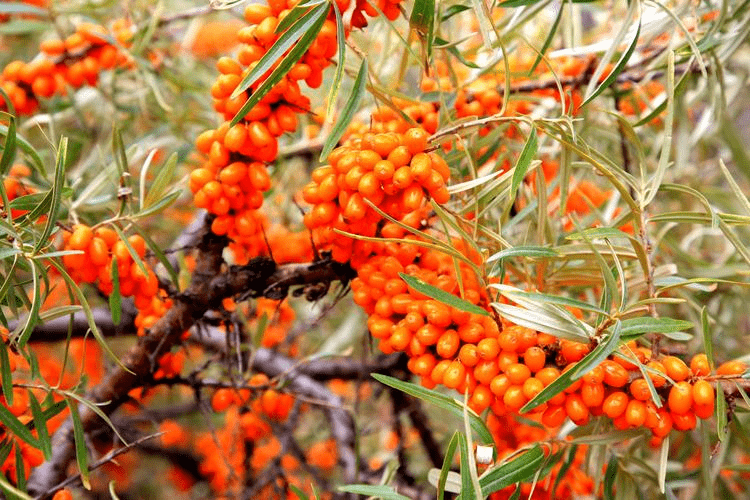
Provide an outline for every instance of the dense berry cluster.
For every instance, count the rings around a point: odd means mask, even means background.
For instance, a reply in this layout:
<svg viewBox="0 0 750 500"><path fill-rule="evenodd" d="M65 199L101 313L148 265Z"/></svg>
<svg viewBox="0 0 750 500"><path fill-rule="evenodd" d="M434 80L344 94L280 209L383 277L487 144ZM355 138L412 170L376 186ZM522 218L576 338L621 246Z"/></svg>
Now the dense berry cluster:
<svg viewBox="0 0 750 500"><path fill-rule="evenodd" d="M77 26L76 32L63 39L47 39L40 44L40 55L29 63L18 60L10 63L4 68L0 77L0 85L10 99L15 110L20 115L33 113L37 110L40 98L49 98L55 95L66 95L69 88L77 89L85 85L96 86L101 71L129 64L130 60L121 48L129 45L133 35L133 27L127 20L121 19L113 22L110 30L99 25L84 23ZM0 109L9 109L7 104L0 96ZM113 36L117 45L110 44Z"/></svg>
<svg viewBox="0 0 750 500"><path fill-rule="evenodd" d="M318 168L312 173L312 182L303 189L303 199L314 207L305 215L305 225L312 230L316 244L332 250L334 260L350 261L355 268L369 256L368 245L340 235L337 230L368 237L402 237L405 231L394 222L385 223L385 218L373 205L390 217L410 227L419 227L430 198L441 204L450 199L446 184L450 174L448 166L440 156L433 152L426 152L428 133L422 128L411 128L402 133L368 133L349 139L348 144L335 149L328 158L329 164Z"/></svg>

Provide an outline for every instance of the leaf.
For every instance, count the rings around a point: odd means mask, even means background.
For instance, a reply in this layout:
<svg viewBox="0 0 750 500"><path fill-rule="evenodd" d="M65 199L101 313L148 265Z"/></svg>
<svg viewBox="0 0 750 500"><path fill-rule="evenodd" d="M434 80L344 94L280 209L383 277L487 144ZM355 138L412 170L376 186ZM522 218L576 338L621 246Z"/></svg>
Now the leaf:
<svg viewBox="0 0 750 500"><path fill-rule="evenodd" d="M47 420L41 407L35 396L31 390L28 390L28 396L33 418L34 426L37 431L39 446L46 460L50 460L52 453L51 441L47 427Z"/></svg>
<svg viewBox="0 0 750 500"><path fill-rule="evenodd" d="M538 139L535 126L532 126L529 136L521 152L514 168L514 172L511 184L511 195L510 202L512 203L516 195L517 191L525 176L532 159L536 156L538 149Z"/></svg>
<svg viewBox="0 0 750 500"><path fill-rule="evenodd" d="M156 214L160 212L165 209L178 199L181 194L181 191L173 191L153 204L144 208L144 209L137 214L137 217L141 218Z"/></svg>
<svg viewBox="0 0 750 500"><path fill-rule="evenodd" d="M9 407L13 405L13 376L11 371L9 354L7 345L4 341L0 341L0 380L2 387L2 392L6 403Z"/></svg>
<svg viewBox="0 0 750 500"><path fill-rule="evenodd" d="M448 411L459 418L463 418L463 413L464 405L449 397L432 390L427 389L421 386L381 374L372 373L372 377L385 385L391 387ZM473 431L476 432L483 444L494 443L492 435L483 420L475 412L471 411L469 413L470 424Z"/></svg>
<svg viewBox="0 0 750 500"><path fill-rule="evenodd" d="M504 317L517 325L526 327L564 339L571 340L578 342L587 342L590 340L586 331L581 329L579 325L572 321L568 321L544 311L532 311L528 309L507 304L497 303L492 303L492 305L502 317Z"/></svg>
<svg viewBox="0 0 750 500"><path fill-rule="evenodd" d="M550 258L559 256L559 253L553 249L548 247L536 246L531 245L529 246L518 246L502 250L490 256L484 263L489 263L511 257L522 256L532 258Z"/></svg>
<svg viewBox="0 0 750 500"><path fill-rule="evenodd" d="M624 341L632 340L645 333L652 333L667 334L675 332L680 332L694 327L693 322L682 320L677 320L672 318L664 317L655 318L651 317L641 317L622 320L622 336Z"/></svg>
<svg viewBox="0 0 750 500"><path fill-rule="evenodd" d="M22 2L13 2L7 1L0 4L0 14L25 14L34 16L48 18L49 14L47 10L39 7Z"/></svg>
<svg viewBox="0 0 750 500"><path fill-rule="evenodd" d="M616 65L602 83L592 92L588 95L580 107L584 106L590 102L615 82L616 78L623 70L633 53L637 45L642 24L640 17L638 21L638 26L632 41L626 51L621 56Z"/></svg>
<svg viewBox="0 0 750 500"><path fill-rule="evenodd" d="M518 413L525 413L544 403L570 386L576 380L584 375L596 366L617 348L620 342L621 331L616 327L614 332L604 342L600 344L583 358L572 368L564 372L521 408Z"/></svg>
<svg viewBox="0 0 750 500"><path fill-rule="evenodd" d="M357 494L369 497L374 497L381 498L384 500L411 500L407 497L396 493L393 487L386 485L368 485L360 484L358 485L347 485L337 487L338 491Z"/></svg>
<svg viewBox="0 0 750 500"><path fill-rule="evenodd" d="M7 132L5 135L5 141L3 145L3 151L0 157L0 175L6 176L15 158L16 152L16 127L15 123L16 121L15 116L4 114L8 117L9 121Z"/></svg>
<svg viewBox="0 0 750 500"><path fill-rule="evenodd" d="M454 4L447 8L443 14L441 18L441 22L444 22L456 15L467 10L471 10L470 6L459 4Z"/></svg>
<svg viewBox="0 0 750 500"><path fill-rule="evenodd" d="M415 0L414 5L409 20L410 28L415 31L420 39L425 58L424 64L427 74L429 71L429 62L431 57L434 38L435 4L435 0Z"/></svg>
<svg viewBox="0 0 750 500"><path fill-rule="evenodd" d="M34 448L39 448L38 440L32 435L30 430L12 414L8 408L3 405L0 405L0 421L5 427L8 430L19 439Z"/></svg>
<svg viewBox="0 0 750 500"><path fill-rule="evenodd" d="M312 28L321 21L325 19L330 9L327 1L311 9L283 33L279 37L252 69L240 82L229 98L234 99L250 88L254 84L268 71L272 68L277 61L306 34L310 33ZM296 57L289 65L289 69L300 58ZM242 117L246 113L237 113ZM285 63L288 56L284 59Z"/></svg>
<svg viewBox="0 0 750 500"><path fill-rule="evenodd" d="M557 8L557 13L555 19L543 44L538 52L537 57L528 72L528 76L531 77L539 64L542 60L546 51L550 47L562 18L563 8L562 2Z"/></svg>
<svg viewBox="0 0 750 500"><path fill-rule="evenodd" d="M112 284L113 284L111 292L108 299L112 320L114 325L119 325L121 318L121 313L122 309L121 304L121 299L119 275L118 261L117 256L113 255L112 258L111 272Z"/></svg>
<svg viewBox="0 0 750 500"><path fill-rule="evenodd" d="M524 481L533 476L542 466L544 459L544 453L539 445L535 445L534 447L508 462L498 467L489 469L479 480L482 487L482 495L485 496L498 491L512 484Z"/></svg>
<svg viewBox="0 0 750 500"><path fill-rule="evenodd" d="M340 115L332 129L323 146L319 159L320 161L324 161L335 147L355 114L364 93L366 87L367 75L367 59L363 59L353 86L352 91L348 98Z"/></svg>
<svg viewBox="0 0 750 500"><path fill-rule="evenodd" d="M68 139L64 136L60 141L57 154L54 181L51 189L52 193L52 198L45 226L34 248L34 253L39 253L44 246L49 244L48 240L57 223L57 215L60 205L62 191L65 181L65 172L68 144Z"/></svg>
<svg viewBox="0 0 750 500"><path fill-rule="evenodd" d="M88 490L92 490L89 478L88 456L88 452L85 440L85 435L77 406L70 398L66 398L66 402L70 410L70 414L73 425L76 457L76 459L83 486Z"/></svg>
<svg viewBox="0 0 750 500"><path fill-rule="evenodd" d="M142 209L146 209L161 199L167 188L170 184L174 176L177 165L177 153L172 153L157 174L151 185L147 195L144 200Z"/></svg>
<svg viewBox="0 0 750 500"><path fill-rule="evenodd" d="M337 34L337 49L338 57L335 74L327 100L326 115L326 120L333 121L335 108L337 101L345 66L346 35L342 17L340 10L336 2L332 2L335 15Z"/></svg>
<svg viewBox="0 0 750 500"><path fill-rule="evenodd" d="M289 51L278 64L271 73L252 94L230 122L230 127L240 122L251 109L286 75L313 43L321 29L326 19L327 13L329 6L325 3L311 10L315 12L314 23L310 25ZM239 90L244 80L234 91L233 97L250 87L249 83L243 90ZM263 59L265 59L271 51L269 51ZM298 22L302 22L301 18Z"/></svg>
<svg viewBox="0 0 750 500"><path fill-rule="evenodd" d="M446 483L452 464L456 448L458 444L460 435L457 430L453 435L447 446L441 470L439 472L439 476L436 483L436 486L438 494L438 500L443 500L446 489Z"/></svg>
<svg viewBox="0 0 750 500"><path fill-rule="evenodd" d="M481 485L477 490L477 485L472 476L476 477L476 469L473 465L469 454L469 448L465 434L459 434L459 445L461 488L459 500L466 499L476 499L481 498Z"/></svg>
<svg viewBox="0 0 750 500"><path fill-rule="evenodd" d="M486 310L454 295L431 285L415 277L400 272L399 275L406 283L409 287L422 294L432 298L451 307L464 311L485 316L490 316L490 313Z"/></svg>

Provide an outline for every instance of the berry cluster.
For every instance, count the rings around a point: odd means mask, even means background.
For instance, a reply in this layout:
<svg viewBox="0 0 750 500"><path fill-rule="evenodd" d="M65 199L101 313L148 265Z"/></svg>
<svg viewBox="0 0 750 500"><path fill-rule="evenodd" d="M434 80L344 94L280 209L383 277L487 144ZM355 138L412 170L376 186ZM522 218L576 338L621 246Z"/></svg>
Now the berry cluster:
<svg viewBox="0 0 750 500"><path fill-rule="evenodd" d="M334 150L328 158L329 164L318 168L312 174L312 181L303 189L303 199L314 206L304 217L305 225L312 230L316 244L332 250L333 258L339 261L350 261L355 268L369 256L366 243L357 244L353 239L339 235L335 230L366 236L402 237L405 231L393 222L384 224L384 218L372 205L376 206L388 216L412 227L419 227L430 198L441 204L449 200L449 194L446 185L450 172L444 160L434 152L426 152L428 133L422 128L411 128L402 133L367 133L359 137L351 137L347 144ZM355 247L362 247L355 252Z"/></svg>
<svg viewBox="0 0 750 500"><path fill-rule="evenodd" d="M34 113L38 109L39 98L49 98L55 95L66 95L69 88L77 89L85 85L96 86L100 71L129 64L129 59L117 45L112 45L109 40L112 35L120 46L128 46L133 35L133 27L127 20L121 19L113 22L110 30L98 25L88 23L80 24L75 32L64 39L51 39L43 41L40 45L41 55L28 63L17 60L10 63L3 69L0 79L0 86L5 91L19 115ZM8 104L1 100L0 109L8 109Z"/></svg>

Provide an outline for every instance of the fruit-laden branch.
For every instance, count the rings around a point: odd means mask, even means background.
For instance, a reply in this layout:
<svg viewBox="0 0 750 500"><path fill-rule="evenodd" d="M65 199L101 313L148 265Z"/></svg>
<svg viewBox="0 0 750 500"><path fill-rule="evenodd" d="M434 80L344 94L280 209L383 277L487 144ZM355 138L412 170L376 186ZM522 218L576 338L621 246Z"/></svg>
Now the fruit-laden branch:
<svg viewBox="0 0 750 500"><path fill-rule="evenodd" d="M326 284L350 276L348 266L326 260L304 264L277 265L272 259L263 257L254 259L244 266L225 266L221 253L227 243L226 239L212 234L208 225L204 226L198 247L198 253L191 283L185 291L173 297L173 305L167 312L121 359L122 366L117 366L107 373L101 383L91 389L85 398L98 406L99 410L109 415L127 400L129 391L148 382L155 367L153 360L170 351L171 347L180 341L180 337L210 309L219 308L224 298L242 296L265 296L283 298L292 286ZM52 488L65 478L67 467L75 453L72 419L68 418L52 436L53 457L32 471L28 484L28 492L43 499ZM82 405L79 410L84 432L90 432L103 425L103 421L87 407Z"/></svg>

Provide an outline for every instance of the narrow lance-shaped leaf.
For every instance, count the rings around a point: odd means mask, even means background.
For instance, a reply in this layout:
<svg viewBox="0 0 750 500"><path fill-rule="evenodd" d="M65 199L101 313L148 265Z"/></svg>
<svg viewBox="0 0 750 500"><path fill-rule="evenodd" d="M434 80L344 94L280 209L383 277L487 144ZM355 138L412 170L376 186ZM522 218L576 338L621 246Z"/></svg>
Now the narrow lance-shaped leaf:
<svg viewBox="0 0 750 500"><path fill-rule="evenodd" d="M637 45L640 34L641 26L642 26L640 17L635 34L631 43L625 52L621 56L616 65L605 79L586 99L581 105L581 107L585 106L615 82L616 78L622 71L632 55Z"/></svg>
<svg viewBox="0 0 750 500"><path fill-rule="evenodd" d="M119 277L119 271L118 267L117 256L113 256L112 260L111 271L112 285L113 283L112 291L109 296L109 305L112 318L113 324L119 325L121 318L121 299Z"/></svg>
<svg viewBox="0 0 750 500"><path fill-rule="evenodd" d="M683 331L693 328L693 322L665 317L655 318L646 316L648 317L633 318L622 320L622 334L623 340L627 341L632 340L645 333L657 333L664 334Z"/></svg>
<svg viewBox="0 0 750 500"><path fill-rule="evenodd" d="M459 500L463 500L479 498L481 497L481 488L478 492L476 485L471 476L476 474L476 468L472 466L472 461L470 460L469 447L467 441L467 437L463 434L459 434L460 475L461 477L461 493L459 496Z"/></svg>
<svg viewBox="0 0 750 500"><path fill-rule="evenodd" d="M381 374L372 374L372 377L385 385L396 389L417 398L446 410L458 417L462 419L464 406L450 397L414 384ZM492 435L483 420L475 413L472 410L469 414L470 425L473 431L476 432L479 438L482 443L493 443Z"/></svg>
<svg viewBox="0 0 750 500"><path fill-rule="evenodd" d="M490 494L498 491L512 484L524 481L533 476L542 466L544 459L544 453L539 445L535 445L534 447L508 462L498 467L491 469L479 479L482 490L482 496L485 497Z"/></svg>
<svg viewBox="0 0 750 500"><path fill-rule="evenodd" d="M16 121L14 116L3 113L9 120L8 129L3 146L3 151L0 157L0 175L6 175L8 172L16 154L16 127L15 123Z"/></svg>
<svg viewBox="0 0 750 500"><path fill-rule="evenodd" d="M7 344L4 342L0 342L0 380L2 387L2 392L6 402L9 406L13 406L13 378L10 365L10 361Z"/></svg>
<svg viewBox="0 0 750 500"><path fill-rule="evenodd" d="M337 38L336 36L338 57L336 70L330 91L328 95L328 102L326 110L326 120L333 121L334 117L334 112L337 101L345 66L345 50L346 46L345 42L346 36L342 16L337 3L333 1L337 33Z"/></svg>
<svg viewBox="0 0 750 500"><path fill-rule="evenodd" d="M621 333L620 329L616 326L614 331L605 341L600 344L576 364L574 368L563 373L523 406L518 412L525 413L544 403L567 388L576 380L584 375L596 366L618 347Z"/></svg>
<svg viewBox="0 0 750 500"><path fill-rule="evenodd" d="M408 500L410 498L396 493L392 486L384 485L366 485L360 484L358 485L347 485L338 487L338 491L358 494L367 497L373 497L380 498L383 500Z"/></svg>
<svg viewBox="0 0 750 500"><path fill-rule="evenodd" d="M356 112L357 108L366 88L367 74L367 59L364 59L361 64L351 93L343 109L341 114L337 120L323 146L319 159L323 162L335 147Z"/></svg>
<svg viewBox="0 0 750 500"><path fill-rule="evenodd" d="M74 430L74 436L76 459L78 465L79 471L83 485L86 489L90 490L91 486L89 478L88 454L83 427L78 410L78 406L71 399L66 399L69 408Z"/></svg>
<svg viewBox="0 0 750 500"><path fill-rule="evenodd" d="M45 226L34 248L34 253L38 253L45 245L50 244L48 240L57 222L57 214L60 204L65 178L65 168L67 156L68 139L64 136L60 142L57 155L54 181L51 189L52 193L52 198Z"/></svg>
<svg viewBox="0 0 750 500"><path fill-rule="evenodd" d="M415 0L409 21L411 29L415 31L420 39L424 61L425 72L429 74L429 63L432 53L432 47L434 39L435 1L436 0Z"/></svg>
<svg viewBox="0 0 750 500"><path fill-rule="evenodd" d="M520 256L532 258L550 258L558 256L558 252L551 248L539 246L518 246L502 250L490 256L486 261L486 263L490 263L499 260L510 257L516 257Z"/></svg>
<svg viewBox="0 0 750 500"><path fill-rule="evenodd" d="M438 500L443 500L445 495L445 490L446 484L453 460L456 448L458 445L460 433L457 430L453 435L447 446L444 459L437 484Z"/></svg>
<svg viewBox="0 0 750 500"><path fill-rule="evenodd" d="M330 7L328 3L326 2L311 9L280 36L253 68L240 82L233 92L230 98L235 98L247 90L263 76L267 71L271 69L278 59L288 50L322 18L326 17Z"/></svg>
<svg viewBox="0 0 750 500"><path fill-rule="evenodd" d="M297 41L269 75L252 94L230 122L230 126L233 126L241 121L250 110L257 105L260 101L291 69L313 43L321 29L326 19L328 5L327 3L312 9L316 11L314 22L309 28ZM323 7L327 10L319 10Z"/></svg>
<svg viewBox="0 0 750 500"><path fill-rule="evenodd" d="M491 315L488 311L454 295L431 285L415 277L399 272L399 276L406 282L409 287L422 294L426 295L447 305L467 312L487 316Z"/></svg>
<svg viewBox="0 0 750 500"><path fill-rule="evenodd" d="M515 166L511 186L511 196L510 203L512 203L518 189L525 176L532 159L536 156L538 148L538 140L536 132L536 127L532 126L529 136L520 154Z"/></svg>
<svg viewBox="0 0 750 500"><path fill-rule="evenodd" d="M39 447L37 439L32 435L30 430L13 415L8 408L3 405L0 405L0 423L13 435L19 439L35 448Z"/></svg>
<svg viewBox="0 0 750 500"><path fill-rule="evenodd" d="M37 431L39 446L46 460L50 459L52 455L51 439L50 438L47 427L47 420L39 403L31 390L28 390L28 396L29 402L32 412L34 426Z"/></svg>
<svg viewBox="0 0 750 500"><path fill-rule="evenodd" d="M161 199L167 188L170 184L177 166L177 153L172 153L160 170L151 184L148 192L143 203L143 209L148 208Z"/></svg>

